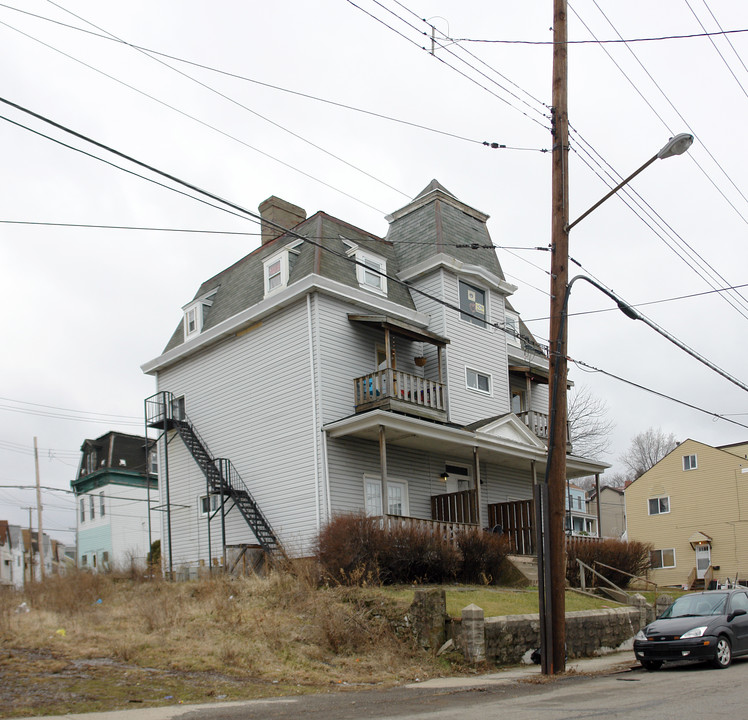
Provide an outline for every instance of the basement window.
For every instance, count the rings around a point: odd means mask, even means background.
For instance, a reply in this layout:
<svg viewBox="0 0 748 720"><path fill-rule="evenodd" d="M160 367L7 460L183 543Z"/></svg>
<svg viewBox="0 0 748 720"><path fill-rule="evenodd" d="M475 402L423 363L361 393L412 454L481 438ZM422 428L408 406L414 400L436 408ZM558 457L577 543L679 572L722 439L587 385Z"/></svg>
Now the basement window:
<svg viewBox="0 0 748 720"><path fill-rule="evenodd" d="M650 552L650 564L652 569L671 568L676 567L675 556L675 549L658 549Z"/></svg>

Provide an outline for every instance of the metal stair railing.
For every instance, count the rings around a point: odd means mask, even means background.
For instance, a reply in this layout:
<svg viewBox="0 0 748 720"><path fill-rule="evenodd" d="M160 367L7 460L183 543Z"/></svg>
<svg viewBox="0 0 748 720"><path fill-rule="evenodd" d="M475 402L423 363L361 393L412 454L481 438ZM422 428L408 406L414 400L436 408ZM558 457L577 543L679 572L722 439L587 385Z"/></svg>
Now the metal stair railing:
<svg viewBox="0 0 748 720"><path fill-rule="evenodd" d="M213 457L207 444L186 414L180 413L181 417L173 418L173 393L164 391L146 399L146 419L149 424L165 426L169 425L175 429L208 481L211 491L231 497L263 549L270 554L282 554L285 558L285 552L276 535L247 486L230 460Z"/></svg>

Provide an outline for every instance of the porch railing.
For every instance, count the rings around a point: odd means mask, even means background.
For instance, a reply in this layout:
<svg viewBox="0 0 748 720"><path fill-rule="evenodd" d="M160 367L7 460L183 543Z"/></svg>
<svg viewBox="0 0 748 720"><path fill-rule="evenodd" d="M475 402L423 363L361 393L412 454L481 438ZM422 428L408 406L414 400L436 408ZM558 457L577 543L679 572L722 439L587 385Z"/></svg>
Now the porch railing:
<svg viewBox="0 0 748 720"><path fill-rule="evenodd" d="M387 368L370 373L354 380L355 404L358 406L376 402L386 398L390 398L440 411L445 411L444 392L444 384L407 373Z"/></svg>
<svg viewBox="0 0 748 720"><path fill-rule="evenodd" d="M385 528L388 530L393 530L399 528L415 528L441 537L447 540L454 541L459 534L465 532L470 532L476 529L476 525L457 522L444 522L403 516L389 515L372 518L378 523L380 528Z"/></svg>
<svg viewBox="0 0 748 720"><path fill-rule="evenodd" d="M473 489L431 496L431 511L432 519L441 522L456 522L477 525L479 521L477 509L476 491Z"/></svg>

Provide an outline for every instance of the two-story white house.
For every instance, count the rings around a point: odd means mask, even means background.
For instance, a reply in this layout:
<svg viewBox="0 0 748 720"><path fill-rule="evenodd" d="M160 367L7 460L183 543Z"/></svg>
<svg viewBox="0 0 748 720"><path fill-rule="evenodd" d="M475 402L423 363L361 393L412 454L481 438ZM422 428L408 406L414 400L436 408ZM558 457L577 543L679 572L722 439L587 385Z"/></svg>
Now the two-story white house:
<svg viewBox="0 0 748 720"><path fill-rule="evenodd" d="M506 281L486 227L487 215L467 205L434 181L411 202L387 218L391 227L383 239L320 211L308 218L302 209L272 196L259 207L263 220L263 243L259 248L204 283L183 309L183 318L162 353L142 367L156 378L158 392L146 401L147 423L162 432L159 445L162 492L164 561L166 569L222 562L223 548L258 544L271 550L280 545L290 554L311 554L318 531L338 513L358 512L404 518L426 525L500 527L522 539L517 549L531 552L532 487L545 470L548 396L548 358L508 301L516 287ZM569 477L601 473L606 465L568 455Z"/></svg>
<svg viewBox="0 0 748 720"><path fill-rule="evenodd" d="M76 547L78 567L96 571L144 567L152 542L161 538L161 514L156 509L159 505L156 459L155 450L147 446L145 437L113 432L109 432L98 438L85 440L81 447L81 460L76 479L70 482L76 498Z"/></svg>

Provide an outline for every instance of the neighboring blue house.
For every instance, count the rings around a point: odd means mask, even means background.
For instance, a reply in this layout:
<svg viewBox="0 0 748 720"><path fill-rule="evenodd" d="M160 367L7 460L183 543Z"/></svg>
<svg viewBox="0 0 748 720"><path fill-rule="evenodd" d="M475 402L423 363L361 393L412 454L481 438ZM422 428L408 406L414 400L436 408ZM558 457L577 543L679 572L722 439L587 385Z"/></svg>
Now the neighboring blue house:
<svg viewBox="0 0 748 720"><path fill-rule="evenodd" d="M153 510L159 503L155 452L150 446L147 451L145 437L110 432L94 440L86 439L81 447L82 456L77 478L71 484L76 496L77 530L77 567L100 571L145 566L151 543L161 537L160 519Z"/></svg>
<svg viewBox="0 0 748 720"><path fill-rule="evenodd" d="M573 535L582 536L592 536L597 537L598 533L597 524L597 514L590 512L588 497L585 490L567 481L566 506L566 530Z"/></svg>
<svg viewBox="0 0 748 720"><path fill-rule="evenodd" d="M533 338L508 300L517 288L505 279L486 226L487 215L467 205L434 181L411 202L388 217L390 231L383 239L320 211L308 218L302 209L273 196L261 205L263 245L206 282L183 308L183 318L161 354L142 367L156 379L158 393L146 401L147 423L162 433L159 441L165 569L174 570L219 564L255 544L273 552L280 545L293 556L311 553L318 530L337 514L356 511L449 532L462 528L502 526L520 551L532 552L532 484L545 471L548 416L548 362L546 352ZM571 455L566 458L569 478L601 473L607 465Z"/></svg>

